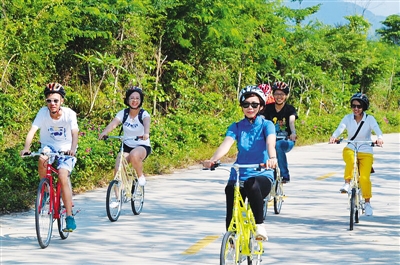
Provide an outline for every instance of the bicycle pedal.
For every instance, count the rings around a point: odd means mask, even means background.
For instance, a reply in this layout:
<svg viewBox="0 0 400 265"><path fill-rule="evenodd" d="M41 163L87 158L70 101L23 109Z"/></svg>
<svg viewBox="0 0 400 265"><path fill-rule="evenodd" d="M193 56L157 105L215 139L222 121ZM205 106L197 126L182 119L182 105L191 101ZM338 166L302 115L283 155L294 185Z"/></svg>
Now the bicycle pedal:
<svg viewBox="0 0 400 265"><path fill-rule="evenodd" d="M75 213L71 214L74 216L78 214L81 210L82 209L78 209Z"/></svg>

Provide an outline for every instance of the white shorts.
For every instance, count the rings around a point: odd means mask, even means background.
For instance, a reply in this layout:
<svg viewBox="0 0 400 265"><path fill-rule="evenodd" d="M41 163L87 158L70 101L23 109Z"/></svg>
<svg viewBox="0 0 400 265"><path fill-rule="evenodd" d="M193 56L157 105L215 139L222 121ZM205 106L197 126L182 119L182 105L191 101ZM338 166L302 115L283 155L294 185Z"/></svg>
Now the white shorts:
<svg viewBox="0 0 400 265"><path fill-rule="evenodd" d="M76 157L72 156L67 156L66 154L66 156L58 158L57 157L58 164L57 169L63 168L69 171L69 175L70 175L75 165L77 160ZM49 145L45 145L47 146L42 146L42 150L43 149L46 147L50 148L52 152L59 152L55 148ZM54 161L49 160L48 162L51 164L55 161L53 160Z"/></svg>

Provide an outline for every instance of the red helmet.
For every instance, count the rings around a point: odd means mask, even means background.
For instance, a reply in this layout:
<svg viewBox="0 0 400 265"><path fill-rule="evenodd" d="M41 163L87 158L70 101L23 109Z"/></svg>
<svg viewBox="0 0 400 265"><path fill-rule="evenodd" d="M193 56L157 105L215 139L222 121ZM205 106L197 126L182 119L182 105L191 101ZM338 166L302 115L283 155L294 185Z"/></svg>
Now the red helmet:
<svg viewBox="0 0 400 265"><path fill-rule="evenodd" d="M271 94L272 94L272 89L270 85L271 84L261 84L257 86L264 92L266 99L266 104L276 103L275 102L275 100Z"/></svg>
<svg viewBox="0 0 400 265"><path fill-rule="evenodd" d="M278 81L279 82L275 82L272 87L273 92L275 92L277 90L283 91L286 95L288 95L290 91L290 89L289 85L284 82Z"/></svg>
<svg viewBox="0 0 400 265"><path fill-rule="evenodd" d="M63 98L65 97L66 93L64 88L61 84L57 83L50 83L46 85L44 90L44 94L47 98L47 95L51 94L56 93L60 94L62 97Z"/></svg>

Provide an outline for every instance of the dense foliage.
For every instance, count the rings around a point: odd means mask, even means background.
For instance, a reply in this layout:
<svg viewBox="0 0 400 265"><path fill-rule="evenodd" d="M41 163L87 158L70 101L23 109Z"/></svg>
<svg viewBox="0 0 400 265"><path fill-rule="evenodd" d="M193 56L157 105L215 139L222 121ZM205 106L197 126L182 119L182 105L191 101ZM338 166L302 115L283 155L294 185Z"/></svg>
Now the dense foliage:
<svg viewBox="0 0 400 265"><path fill-rule="evenodd" d="M74 190L78 192L101 185L110 180L117 147L116 143L96 140L98 133L123 106L122 95L128 85L138 85L144 89L146 96L144 107L152 114L151 137L153 152L146 162L146 174L166 173L173 168L184 166L209 157L221 140L228 125L241 117L236 100L238 90L248 84L263 83L285 80L292 88L290 103L296 106L300 117L298 124L299 144L326 141L343 115L348 112L348 99L354 92L363 91L371 98L371 111L385 132L398 131L399 125L400 83L400 52L398 38L400 34L400 16L389 16L384 22L385 27L377 32L383 37L378 42L367 39L369 24L361 15L347 16L348 24L333 27L316 22L304 24L304 18L318 11L318 6L301 10L292 10L282 6L280 1L242 0L189 0L165 1L143 0L63 0L4 0L0 17L0 98L1 106L0 129L0 203L2 211L29 208L38 182L36 160L19 158L19 153L32 120L43 103L42 89L47 82L61 82L67 89L66 105L78 112L80 131L78 163L72 177Z"/></svg>

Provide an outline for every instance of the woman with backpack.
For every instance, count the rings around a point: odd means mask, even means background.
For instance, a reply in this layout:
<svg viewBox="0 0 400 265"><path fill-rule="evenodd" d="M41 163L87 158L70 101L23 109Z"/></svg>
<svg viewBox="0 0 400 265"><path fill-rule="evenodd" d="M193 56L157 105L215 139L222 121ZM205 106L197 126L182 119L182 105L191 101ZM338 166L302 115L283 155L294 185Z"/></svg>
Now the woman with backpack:
<svg viewBox="0 0 400 265"><path fill-rule="evenodd" d="M143 186L147 183L143 171L143 161L151 154L151 146L149 137L150 131L150 115L148 112L141 108L143 103L144 95L142 89L133 85L126 92L124 102L129 108L119 111L115 117L99 135L99 139L104 139L113 130L119 125L122 124L122 131L125 138L131 138L140 137L136 140L126 140L124 143L124 153L127 159L132 165L137 172L139 185ZM118 160L116 164L118 166Z"/></svg>

